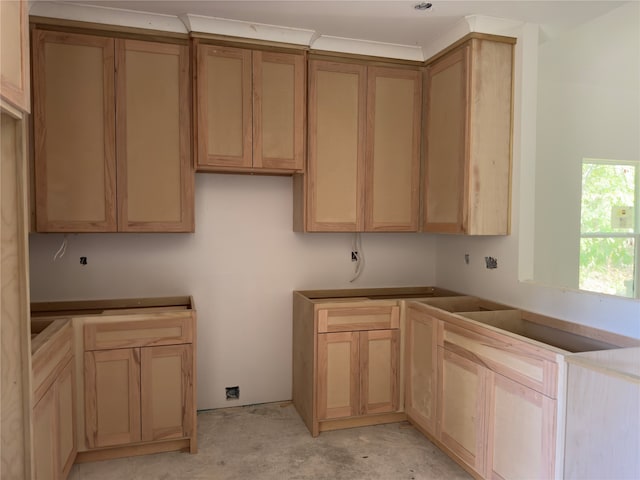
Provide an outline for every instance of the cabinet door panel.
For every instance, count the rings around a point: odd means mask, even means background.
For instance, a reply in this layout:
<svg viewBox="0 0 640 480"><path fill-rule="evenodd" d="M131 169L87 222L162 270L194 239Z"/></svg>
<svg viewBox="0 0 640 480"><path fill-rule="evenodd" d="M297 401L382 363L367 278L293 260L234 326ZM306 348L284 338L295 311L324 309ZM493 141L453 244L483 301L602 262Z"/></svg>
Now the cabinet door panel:
<svg viewBox="0 0 640 480"><path fill-rule="evenodd" d="M364 227L364 138L366 99L366 70L364 66L310 60L309 65L309 120L308 209L308 231L362 231Z"/></svg>
<svg viewBox="0 0 640 480"><path fill-rule="evenodd" d="M197 50L198 59L197 66L197 104L201 106L198 110L198 145L197 166L252 167L251 54L251 50L205 45L198 45Z"/></svg>
<svg viewBox="0 0 640 480"><path fill-rule="evenodd" d="M484 475L485 435L484 421L486 388L485 381L487 370L481 366L438 346L439 380L438 425L438 435L443 443L462 460L482 475Z"/></svg>
<svg viewBox="0 0 640 480"><path fill-rule="evenodd" d="M0 94L3 98L24 111L29 111L30 107L29 82L29 67L28 52L29 48L28 35L28 10L29 6L27 0L19 1L5 0L0 2L0 19L1 23L0 32Z"/></svg>
<svg viewBox="0 0 640 480"><path fill-rule="evenodd" d="M89 448L100 447L138 442L141 438L140 415L140 349L125 349L85 352L85 418L87 442Z"/></svg>
<svg viewBox="0 0 640 480"><path fill-rule="evenodd" d="M359 384L360 380L359 373L358 351L359 345L358 338L358 332L335 333L319 334L318 339L317 407L319 420L354 416L359 414Z"/></svg>
<svg viewBox="0 0 640 480"><path fill-rule="evenodd" d="M426 431L435 436L436 432L436 417L437 371L437 320L410 307L407 312L406 349L406 409L409 417Z"/></svg>
<svg viewBox="0 0 640 480"><path fill-rule="evenodd" d="M553 478L554 472L555 437L554 432L556 404L554 400L498 374L492 374L493 380L489 382L490 398L488 417L488 468L489 478L509 479L540 478Z"/></svg>
<svg viewBox="0 0 640 480"><path fill-rule="evenodd" d="M365 231L418 231L418 200L420 165L421 77L420 71L377 67L368 67L367 107L367 145L366 206Z"/></svg>
<svg viewBox="0 0 640 480"><path fill-rule="evenodd" d="M468 87L467 79L469 58L467 46L430 66L427 71L426 124L426 158L424 200L424 227L426 231L452 232L457 233L464 231L466 213L465 193L467 190L465 170L468 147L467 133Z"/></svg>
<svg viewBox="0 0 640 480"><path fill-rule="evenodd" d="M176 345L160 347L147 347L141 349L142 424L142 441L149 441L186 437L191 434L194 401L193 396L193 378L192 345Z"/></svg>
<svg viewBox="0 0 640 480"><path fill-rule="evenodd" d="M115 186L115 135L114 40L110 38L34 30L34 109L36 220L38 231L64 231L83 232L116 230Z"/></svg>
<svg viewBox="0 0 640 480"><path fill-rule="evenodd" d="M363 414L369 414L389 412L393 412L398 409L399 397L399 330L360 331L360 343L359 354L361 385L360 395Z"/></svg>
<svg viewBox="0 0 640 480"><path fill-rule="evenodd" d="M287 54L253 51L253 166L257 168L265 168L295 170L304 170L304 131L305 91L304 76L305 58L301 55Z"/></svg>
<svg viewBox="0 0 640 480"><path fill-rule="evenodd" d="M116 43L117 80L117 137L118 221L120 231L193 231L193 175L190 161L189 69L188 47L177 45L118 39Z"/></svg>

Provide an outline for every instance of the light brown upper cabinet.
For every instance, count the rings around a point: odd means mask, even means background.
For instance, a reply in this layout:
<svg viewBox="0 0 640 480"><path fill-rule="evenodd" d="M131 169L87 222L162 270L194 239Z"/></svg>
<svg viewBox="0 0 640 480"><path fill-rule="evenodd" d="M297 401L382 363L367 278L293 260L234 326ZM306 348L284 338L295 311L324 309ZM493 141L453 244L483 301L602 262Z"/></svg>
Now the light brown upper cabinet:
<svg viewBox="0 0 640 480"><path fill-rule="evenodd" d="M308 125L309 155L307 176L294 176L294 230L313 232L328 231L341 232L375 231L418 231L419 194L421 95L421 72L412 68L368 66L363 64L316 60L309 60L309 112Z"/></svg>
<svg viewBox="0 0 640 480"><path fill-rule="evenodd" d="M305 80L305 54L279 53L203 44L196 41L196 51L197 73L195 85L196 91L196 170L201 171L286 173L301 172L304 168Z"/></svg>
<svg viewBox="0 0 640 480"><path fill-rule="evenodd" d="M29 78L28 11L28 0L19 1L15 0L2 0L0 4L0 96L5 100L24 111L30 111Z"/></svg>
<svg viewBox="0 0 640 480"><path fill-rule="evenodd" d="M514 39L505 37L493 38L472 38L457 48L444 54L428 65L426 79L426 123L425 127L426 157L423 190L423 230L428 232L457 233L472 235L505 235L510 233L510 200L513 48Z"/></svg>
<svg viewBox="0 0 640 480"><path fill-rule="evenodd" d="M35 191L36 230L41 232L188 232L194 229L193 210L194 200L190 145L189 48L185 45L169 44L49 31L35 29L33 33L34 97Z"/></svg>

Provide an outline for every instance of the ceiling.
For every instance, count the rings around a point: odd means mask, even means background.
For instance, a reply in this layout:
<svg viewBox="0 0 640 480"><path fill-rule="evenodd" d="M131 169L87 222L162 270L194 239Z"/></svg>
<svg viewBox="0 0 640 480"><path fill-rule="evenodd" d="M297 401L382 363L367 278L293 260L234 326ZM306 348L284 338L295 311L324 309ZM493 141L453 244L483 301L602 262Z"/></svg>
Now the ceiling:
<svg viewBox="0 0 640 480"><path fill-rule="evenodd" d="M66 3L99 6L115 9L122 9L176 16L191 14L313 30L316 34L422 47L442 36L467 15L479 15L539 24L541 29L541 40L545 39L595 18L628 2L612 1L488 1L431 0L433 5L430 11L417 11L413 6L420 1L394 0L344 1L322 0L275 1L267 0L204 1L180 0L86 0ZM32 0L33 4L49 0Z"/></svg>

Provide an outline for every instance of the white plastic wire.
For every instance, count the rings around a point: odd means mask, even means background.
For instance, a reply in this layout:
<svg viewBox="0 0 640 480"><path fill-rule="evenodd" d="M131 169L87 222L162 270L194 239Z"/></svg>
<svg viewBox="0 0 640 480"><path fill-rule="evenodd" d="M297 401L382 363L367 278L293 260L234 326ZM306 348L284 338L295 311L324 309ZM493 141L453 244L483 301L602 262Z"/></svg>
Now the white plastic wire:
<svg viewBox="0 0 640 480"><path fill-rule="evenodd" d="M361 236L359 232L356 232L352 240L352 252L354 252L356 257L356 262L354 276L350 281L351 284L356 281L361 275L364 269L365 261L363 249L362 247Z"/></svg>
<svg viewBox="0 0 640 480"><path fill-rule="evenodd" d="M67 240L67 236L65 233L63 240L63 241L60 247L53 257L53 261L55 261L59 258L61 258L65 255L67 246L68 238Z"/></svg>

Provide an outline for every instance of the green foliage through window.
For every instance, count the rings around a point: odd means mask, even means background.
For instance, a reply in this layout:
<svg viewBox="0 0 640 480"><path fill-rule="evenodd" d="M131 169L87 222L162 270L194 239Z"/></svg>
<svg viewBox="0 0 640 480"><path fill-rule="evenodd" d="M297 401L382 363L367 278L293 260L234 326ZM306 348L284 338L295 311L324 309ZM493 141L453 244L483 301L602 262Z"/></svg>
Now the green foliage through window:
<svg viewBox="0 0 640 480"><path fill-rule="evenodd" d="M638 243L640 236L638 226L638 210L640 194L640 162L618 162L606 160L584 159L582 167L581 229L579 287L585 290L631 297L637 296Z"/></svg>

